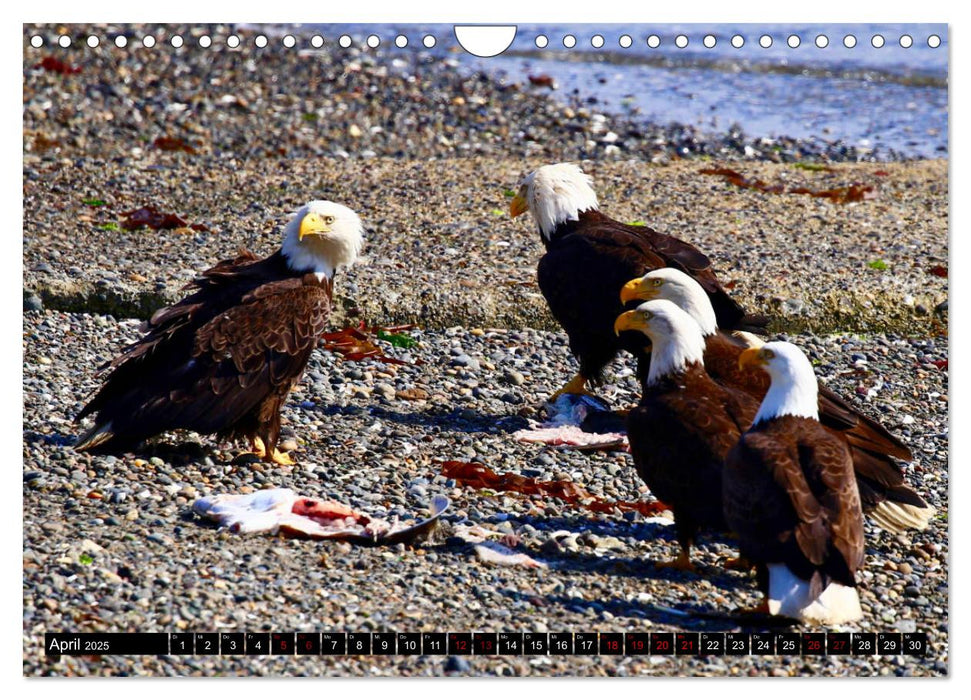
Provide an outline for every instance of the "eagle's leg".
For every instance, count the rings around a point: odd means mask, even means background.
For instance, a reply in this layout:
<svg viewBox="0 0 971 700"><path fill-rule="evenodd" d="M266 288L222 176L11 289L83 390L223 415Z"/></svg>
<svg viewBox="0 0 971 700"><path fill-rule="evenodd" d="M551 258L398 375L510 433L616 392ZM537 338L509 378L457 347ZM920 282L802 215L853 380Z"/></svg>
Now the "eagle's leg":
<svg viewBox="0 0 971 700"><path fill-rule="evenodd" d="M578 373L561 388L551 395L550 401L554 401L564 394L571 394L592 395L586 389L587 380L582 374Z"/></svg>
<svg viewBox="0 0 971 700"><path fill-rule="evenodd" d="M678 556L669 562L659 562L656 567L672 569L678 571L696 573L697 569L690 559L690 551L695 539L698 528L690 517L675 511L675 520L677 532L677 539L680 549Z"/></svg>
<svg viewBox="0 0 971 700"><path fill-rule="evenodd" d="M755 566L751 561L744 556L740 555L741 556L728 558L722 562L722 566L727 570L731 570L745 572L752 570Z"/></svg>
<svg viewBox="0 0 971 700"><path fill-rule="evenodd" d="M659 568L666 568L673 569L678 571L696 573L697 571L695 565L691 562L689 548L681 548L677 557L671 561L663 562L659 562L655 565Z"/></svg>

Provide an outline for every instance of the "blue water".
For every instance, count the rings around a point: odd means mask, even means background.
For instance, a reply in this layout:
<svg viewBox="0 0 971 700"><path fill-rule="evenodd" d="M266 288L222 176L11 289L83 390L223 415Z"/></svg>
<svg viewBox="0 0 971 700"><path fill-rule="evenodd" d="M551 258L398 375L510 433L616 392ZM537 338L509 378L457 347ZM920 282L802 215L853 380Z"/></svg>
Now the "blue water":
<svg viewBox="0 0 971 700"><path fill-rule="evenodd" d="M528 75L547 74L558 82L552 97L565 101L592 98L590 109L662 124L681 123L717 134L738 123L749 137L785 136L843 142L857 147L891 149L906 157L946 157L948 149L948 70L949 48L947 26L938 24L724 25L687 24L681 25L520 25L511 50L517 53L483 60L460 50L450 25L377 25L308 26L324 34L348 33L358 46L373 33L394 53L393 38L401 33L409 38L409 51L420 50L422 36L431 34L437 41L431 52L454 59L461 70L481 70L509 82L525 83ZM741 50L732 46L728 40L737 33L746 40ZM567 33L577 38L575 47L567 50L561 40ZM540 33L550 40L545 49L538 49L533 41ZM701 39L709 33L717 38L714 48L705 48ZM820 33L830 38L827 48L818 48L814 42ZM605 52L630 62L616 63L599 60ZM628 49L621 48L617 39L626 34L634 40ZM593 49L590 39L597 34L604 39L603 49ZM849 34L858 39L855 48L846 48L842 39ZM676 35L686 36L689 44L683 49L674 44ZM759 46L760 35L772 36L771 48ZM869 40L879 33L886 42L876 49ZM802 40L798 49L786 45L791 34ZM656 48L649 47L646 40L652 33L661 40ZM914 43L902 49L899 39L908 34ZM941 38L938 48L927 45L931 35Z"/></svg>

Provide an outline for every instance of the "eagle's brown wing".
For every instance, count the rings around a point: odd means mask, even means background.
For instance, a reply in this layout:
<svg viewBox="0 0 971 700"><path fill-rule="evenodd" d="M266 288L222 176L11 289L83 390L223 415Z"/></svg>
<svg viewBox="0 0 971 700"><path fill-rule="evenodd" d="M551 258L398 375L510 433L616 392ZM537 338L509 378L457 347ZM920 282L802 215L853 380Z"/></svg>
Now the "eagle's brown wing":
<svg viewBox="0 0 971 700"><path fill-rule="evenodd" d="M744 435L726 461L725 488L725 513L727 522L738 532L743 553L759 561L782 562L799 577L809 581L817 570L841 583L853 585L855 572L862 562L864 544L861 507L849 453L844 444L815 421L786 417L755 428Z"/></svg>
<svg viewBox="0 0 971 700"><path fill-rule="evenodd" d="M757 403L746 395L723 388L711 381L700 367L693 367L677 377L664 379L661 386L648 389L637 407L628 416L628 435L632 455L639 474L657 498L672 506L681 531L687 520L687 530L695 525L724 528L721 480L725 456L751 422L758 408Z"/></svg>
<svg viewBox="0 0 971 700"><path fill-rule="evenodd" d="M729 330L742 330L761 334L765 334L769 318L763 315L746 314L745 310L729 295L715 276L711 260L694 246L680 239L657 231L648 226L632 226L613 221L616 228L625 232L640 242L639 248L650 250L653 256L661 259L665 263L660 267L672 267L689 275L702 286L708 295L715 311L718 327ZM643 269L638 276L643 275L655 267Z"/></svg>
<svg viewBox="0 0 971 700"><path fill-rule="evenodd" d="M849 446L864 510L870 511L886 501L923 508L928 506L919 495L905 483L903 469L894 459L909 461L913 459L910 450L876 421L863 414L848 404L831 390L819 384L819 420L822 425L840 435ZM765 373L738 369L738 357L747 346L729 334L719 331L706 339L705 366L710 376L719 383L745 392L760 401L768 390L770 377Z"/></svg>
<svg viewBox="0 0 971 700"><path fill-rule="evenodd" d="M77 449L99 448L108 450L128 447L165 430L184 428L203 433L225 432L274 392L285 395L300 376L323 329L330 309L329 289L304 285L274 258L254 262L251 258L220 263L193 284L197 291L179 303L159 311L149 323L149 332L112 362L104 385L77 418L97 412L96 425L78 441Z"/></svg>

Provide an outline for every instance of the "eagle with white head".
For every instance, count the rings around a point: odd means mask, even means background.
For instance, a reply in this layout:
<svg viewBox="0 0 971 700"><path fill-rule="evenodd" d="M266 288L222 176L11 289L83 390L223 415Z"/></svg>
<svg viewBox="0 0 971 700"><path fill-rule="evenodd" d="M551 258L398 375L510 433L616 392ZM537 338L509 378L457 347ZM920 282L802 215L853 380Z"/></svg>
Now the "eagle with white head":
<svg viewBox="0 0 971 700"><path fill-rule="evenodd" d="M291 390L299 381L327 321L331 306L334 276L339 269L354 264L363 242L364 228L358 215L346 206L317 199L300 208L284 228L282 248L263 260L245 249L201 274L186 287L193 292L176 304L157 311L147 323L146 334L101 369L109 372L100 390L80 412L76 420L95 414L95 424L78 439L75 449L119 452L131 449L147 438L172 429L186 429L227 439L247 439L258 458L281 464L293 464L292 458L276 449L280 433L280 410Z"/></svg>
<svg viewBox="0 0 971 700"><path fill-rule="evenodd" d="M579 373L556 393L587 393L587 384L601 381L604 368L623 348L635 356L641 379L647 376L650 352L642 335L626 333L617 338L613 331L613 321L625 308L619 301L620 290L629 279L657 268L674 267L696 279L709 296L721 326L728 329L762 330L768 319L751 317L731 298L715 277L710 260L692 245L648 227L621 223L602 213L590 177L574 164L560 163L543 166L523 178L511 203L510 212L513 217L529 212L537 227L546 250L539 262L537 271L539 287L554 317L567 333L571 351L579 362Z"/></svg>

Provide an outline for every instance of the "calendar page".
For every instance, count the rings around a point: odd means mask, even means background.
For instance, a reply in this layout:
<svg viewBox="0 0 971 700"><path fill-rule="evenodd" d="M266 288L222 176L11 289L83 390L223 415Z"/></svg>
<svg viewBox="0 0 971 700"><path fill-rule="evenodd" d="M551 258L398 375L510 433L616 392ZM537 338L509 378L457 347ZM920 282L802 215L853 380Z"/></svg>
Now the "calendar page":
<svg viewBox="0 0 971 700"><path fill-rule="evenodd" d="M947 676L949 654L948 518L949 28L943 24L305 23L295 24L23 24L23 674L27 676Z"/></svg>

